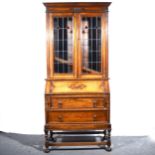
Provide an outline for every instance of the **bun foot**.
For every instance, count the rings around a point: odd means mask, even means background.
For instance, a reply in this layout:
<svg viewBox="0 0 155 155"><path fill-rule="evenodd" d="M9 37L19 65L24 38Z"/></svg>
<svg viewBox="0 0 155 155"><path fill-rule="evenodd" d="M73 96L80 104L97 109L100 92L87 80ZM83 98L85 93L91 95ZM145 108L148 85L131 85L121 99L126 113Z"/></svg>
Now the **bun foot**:
<svg viewBox="0 0 155 155"><path fill-rule="evenodd" d="M106 146L105 149L108 153L109 152L113 150L112 149L110 146Z"/></svg>
<svg viewBox="0 0 155 155"><path fill-rule="evenodd" d="M43 148L44 153L49 153L51 151L47 148Z"/></svg>

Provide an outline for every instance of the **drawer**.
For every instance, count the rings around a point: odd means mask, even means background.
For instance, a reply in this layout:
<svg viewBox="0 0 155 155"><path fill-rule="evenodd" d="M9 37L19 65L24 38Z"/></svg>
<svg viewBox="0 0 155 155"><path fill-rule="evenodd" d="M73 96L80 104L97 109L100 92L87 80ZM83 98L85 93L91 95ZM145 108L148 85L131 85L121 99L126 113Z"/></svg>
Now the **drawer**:
<svg viewBox="0 0 155 155"><path fill-rule="evenodd" d="M107 122L108 120L108 111L105 111L100 110L96 111L48 111L47 114L47 121L48 123L53 122L65 122L69 123L70 122L75 122L73 123L78 122Z"/></svg>
<svg viewBox="0 0 155 155"><path fill-rule="evenodd" d="M55 122L56 123L50 123L45 125L46 128L50 130L68 130L66 131L72 130L70 131L79 130L83 130L81 131L86 130L101 130L109 128L111 128L111 127L110 123L103 122L89 123L62 123L64 122L59 123Z"/></svg>
<svg viewBox="0 0 155 155"><path fill-rule="evenodd" d="M52 108L72 109L87 108L108 108L108 98L52 98L52 96L49 102L49 106L47 107Z"/></svg>

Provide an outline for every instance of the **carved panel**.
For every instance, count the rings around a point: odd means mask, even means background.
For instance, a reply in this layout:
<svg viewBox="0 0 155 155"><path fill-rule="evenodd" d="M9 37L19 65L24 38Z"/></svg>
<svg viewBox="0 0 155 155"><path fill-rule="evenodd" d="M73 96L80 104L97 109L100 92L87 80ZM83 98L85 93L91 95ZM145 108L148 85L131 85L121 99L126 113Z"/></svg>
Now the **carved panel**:
<svg viewBox="0 0 155 155"><path fill-rule="evenodd" d="M69 84L69 88L74 89L82 89L86 87L86 85L81 83L74 83L70 85Z"/></svg>

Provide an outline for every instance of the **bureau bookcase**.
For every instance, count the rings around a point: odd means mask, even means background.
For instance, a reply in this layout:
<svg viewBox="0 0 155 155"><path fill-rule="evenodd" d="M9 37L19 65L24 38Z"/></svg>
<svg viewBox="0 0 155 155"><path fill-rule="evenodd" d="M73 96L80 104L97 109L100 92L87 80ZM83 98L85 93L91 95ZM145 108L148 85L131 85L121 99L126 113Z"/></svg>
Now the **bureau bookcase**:
<svg viewBox="0 0 155 155"><path fill-rule="evenodd" d="M45 152L49 152L51 146L84 145L96 145L103 146L107 151L111 150L111 138L110 134L111 130L110 117L110 97L108 75L108 32L107 28L108 24L108 7L110 2L87 3L83 2L84 3L44 3L46 10L47 45L47 74L45 92ZM54 135L59 133L64 134L70 134L99 133L103 135L99 141L76 141L76 137L74 142L62 142L57 140Z"/></svg>

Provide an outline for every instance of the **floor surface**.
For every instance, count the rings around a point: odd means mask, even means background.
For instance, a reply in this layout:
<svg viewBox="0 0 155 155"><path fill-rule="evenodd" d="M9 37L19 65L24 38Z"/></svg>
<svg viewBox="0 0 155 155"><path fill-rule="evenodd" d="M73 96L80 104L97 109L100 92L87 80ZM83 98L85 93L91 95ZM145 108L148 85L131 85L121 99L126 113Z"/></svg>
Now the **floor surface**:
<svg viewBox="0 0 155 155"><path fill-rule="evenodd" d="M106 152L105 150L98 147L93 146L75 147L57 147L49 153L48 154L43 152L42 149L43 151L44 136L42 135L30 135L20 134L10 133L0 132L0 155L46 155L44 154L51 155L49 154L56 155L155 155L155 142L151 141L149 137L145 136L142 137L126 136L125 137L117 136L112 137L112 151L110 152ZM73 136L71 137L65 137L66 139L73 138L82 139L82 137L77 137ZM93 141L94 137L86 137L83 139L91 138Z"/></svg>

